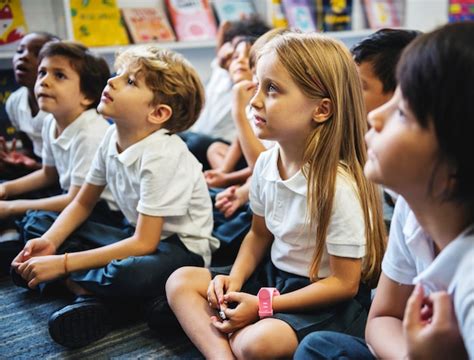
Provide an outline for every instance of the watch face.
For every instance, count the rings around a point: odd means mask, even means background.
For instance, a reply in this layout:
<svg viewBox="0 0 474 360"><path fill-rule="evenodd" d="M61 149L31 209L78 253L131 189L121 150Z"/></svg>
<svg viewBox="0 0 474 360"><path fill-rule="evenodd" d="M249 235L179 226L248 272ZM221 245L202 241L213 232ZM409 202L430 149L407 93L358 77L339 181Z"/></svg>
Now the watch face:
<svg viewBox="0 0 474 360"><path fill-rule="evenodd" d="M270 299L270 292L268 290L264 290L259 292L258 297L263 300L267 300Z"/></svg>

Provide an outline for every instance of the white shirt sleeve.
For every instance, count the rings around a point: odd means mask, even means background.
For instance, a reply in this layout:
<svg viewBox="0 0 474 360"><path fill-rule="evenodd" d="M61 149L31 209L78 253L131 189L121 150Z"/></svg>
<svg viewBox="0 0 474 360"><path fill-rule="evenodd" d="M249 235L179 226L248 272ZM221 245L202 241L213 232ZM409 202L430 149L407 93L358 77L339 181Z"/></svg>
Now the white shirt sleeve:
<svg viewBox="0 0 474 360"><path fill-rule="evenodd" d="M262 153L257 159L252 175L250 188L249 195L250 208L254 214L263 217L265 214L265 203L262 198L261 184L260 183L262 179L261 176L262 167L264 166L265 160L264 162L265 153Z"/></svg>
<svg viewBox="0 0 474 360"><path fill-rule="evenodd" d="M326 237L326 243L328 254L336 256L354 258L361 258L365 256L366 248L365 223L362 209L357 192L352 180L344 178L341 174L337 178L332 213Z"/></svg>
<svg viewBox="0 0 474 360"><path fill-rule="evenodd" d="M413 280L417 275L417 271L415 261L406 244L405 234L403 230L405 225L406 219L410 211L408 205L404 199L400 197L397 201L392 219L387 249L382 264L382 270L384 274L394 281L402 284L411 285L413 284Z"/></svg>
<svg viewBox="0 0 474 360"><path fill-rule="evenodd" d="M463 256L463 259L457 270L453 282L457 283L454 292L454 307L460 330L467 351L470 359L474 359L474 246L467 254Z"/></svg>

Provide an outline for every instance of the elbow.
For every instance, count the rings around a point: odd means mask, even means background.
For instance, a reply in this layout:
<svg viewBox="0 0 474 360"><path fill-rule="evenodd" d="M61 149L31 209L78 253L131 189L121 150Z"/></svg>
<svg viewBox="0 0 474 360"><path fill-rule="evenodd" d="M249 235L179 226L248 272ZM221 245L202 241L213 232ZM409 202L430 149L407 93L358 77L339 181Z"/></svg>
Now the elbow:
<svg viewBox="0 0 474 360"><path fill-rule="evenodd" d="M357 281L358 282L353 282L347 283L347 287L346 285L348 299L352 299L353 298L358 294L359 288L359 282Z"/></svg>

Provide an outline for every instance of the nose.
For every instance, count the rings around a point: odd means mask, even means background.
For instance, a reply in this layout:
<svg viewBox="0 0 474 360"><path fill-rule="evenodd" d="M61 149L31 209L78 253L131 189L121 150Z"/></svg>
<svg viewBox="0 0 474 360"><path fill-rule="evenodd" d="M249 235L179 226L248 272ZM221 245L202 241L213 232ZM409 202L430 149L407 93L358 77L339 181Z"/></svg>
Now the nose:
<svg viewBox="0 0 474 360"><path fill-rule="evenodd" d="M115 81L118 77L118 75L114 75L116 76L113 76L107 80L107 85L112 88L115 88Z"/></svg>
<svg viewBox="0 0 474 360"><path fill-rule="evenodd" d="M383 105L369 112L368 117L368 122L372 130L376 132L381 132L383 129L387 115L387 111L386 106Z"/></svg>
<svg viewBox="0 0 474 360"><path fill-rule="evenodd" d="M249 103L255 109L261 109L263 106L263 102L261 98L261 90L259 85L256 89L254 94Z"/></svg>

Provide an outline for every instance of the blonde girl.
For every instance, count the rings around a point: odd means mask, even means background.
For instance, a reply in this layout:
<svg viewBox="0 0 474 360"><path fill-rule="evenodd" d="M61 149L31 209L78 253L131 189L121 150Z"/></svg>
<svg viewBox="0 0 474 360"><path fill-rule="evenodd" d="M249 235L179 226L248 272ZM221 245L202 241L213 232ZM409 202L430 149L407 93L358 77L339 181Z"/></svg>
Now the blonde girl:
<svg viewBox="0 0 474 360"><path fill-rule="evenodd" d="M252 226L243 243L230 273L188 267L177 270L169 279L166 286L168 301L186 333L206 358L226 359L237 358L270 358L291 357L301 339L312 331L328 329L362 336L369 302L369 289L378 279L385 238L378 189L364 178L363 168L366 158L364 139L366 118L361 89L355 65L348 51L342 43L322 35L286 33L275 37L260 50L257 59L257 90L251 101L258 138L277 141L278 145L261 154L255 166L250 193L250 202L253 213Z"/></svg>

